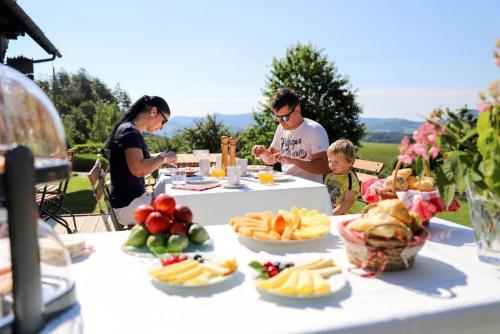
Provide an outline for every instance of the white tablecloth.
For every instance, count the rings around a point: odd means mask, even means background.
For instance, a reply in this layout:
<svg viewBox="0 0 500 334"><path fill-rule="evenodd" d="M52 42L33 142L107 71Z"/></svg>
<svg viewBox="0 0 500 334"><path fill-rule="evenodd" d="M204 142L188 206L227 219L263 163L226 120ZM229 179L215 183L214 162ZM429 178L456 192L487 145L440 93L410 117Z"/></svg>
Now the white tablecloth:
<svg viewBox="0 0 500 334"><path fill-rule="evenodd" d="M243 215L248 212L269 210L276 212L280 209L290 210L294 206L301 208L316 209L320 212L332 215L333 213L326 186L322 184L299 178L294 178L294 181L276 183L275 185L261 185L256 178L242 178L243 189L227 189L220 186L209 190L199 191L173 189L170 182L170 177L161 175L154 190L155 196L165 192L175 197L177 204L183 204L190 207L194 215L194 220L204 225L211 225L226 224L230 218Z"/></svg>
<svg viewBox="0 0 500 334"><path fill-rule="evenodd" d="M334 225L346 217L335 217L331 235L327 238L308 244L280 247L260 247L256 244L242 244L228 225L209 226L208 230L215 241L213 253L236 254L240 273L220 286L188 290L176 294L168 293L155 287L147 273L148 261L124 254L119 247L130 232L83 234L88 242L96 247L96 252L89 257L74 264L72 270L76 281L79 306L59 318L59 322L81 312L85 333L273 333L405 333L498 333L500 326L500 268L480 262L477 258L471 230L439 219L432 219L430 228L432 235L419 254L414 267L407 271L387 273L376 279L362 278L345 270L351 266L347 261L343 245ZM253 270L246 265L250 260L270 258L275 254L286 254L291 261L312 253L322 253L332 257L344 270L349 283L344 289L328 298L306 301L261 297L252 283Z"/></svg>

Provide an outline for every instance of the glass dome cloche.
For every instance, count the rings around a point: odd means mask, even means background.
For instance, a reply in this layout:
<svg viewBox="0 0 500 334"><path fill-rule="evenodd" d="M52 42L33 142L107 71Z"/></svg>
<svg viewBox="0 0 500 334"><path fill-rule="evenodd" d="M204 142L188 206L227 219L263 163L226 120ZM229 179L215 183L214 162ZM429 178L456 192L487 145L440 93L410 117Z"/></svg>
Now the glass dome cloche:
<svg viewBox="0 0 500 334"><path fill-rule="evenodd" d="M40 183L49 183L69 178L70 165L66 159L66 149L65 134L59 114L45 93L31 80L19 72L7 66L0 64L0 332L37 333L52 318L76 304L75 284L70 275L71 260L66 247L51 227L40 219L35 199L35 184Z"/></svg>
<svg viewBox="0 0 500 334"><path fill-rule="evenodd" d="M3 172L5 162L2 157L7 149L17 145L23 145L29 148L35 157L35 167L42 167L64 161L66 150L65 133L60 117L54 106L45 93L31 80L21 73L7 66L0 64L0 173Z"/></svg>

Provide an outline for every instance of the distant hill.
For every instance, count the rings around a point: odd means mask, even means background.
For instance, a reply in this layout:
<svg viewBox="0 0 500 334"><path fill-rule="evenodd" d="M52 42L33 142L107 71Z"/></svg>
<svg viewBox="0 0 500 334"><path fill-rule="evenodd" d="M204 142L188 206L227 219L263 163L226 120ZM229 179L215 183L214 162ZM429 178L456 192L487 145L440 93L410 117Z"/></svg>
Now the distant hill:
<svg viewBox="0 0 500 334"><path fill-rule="evenodd" d="M215 113L216 120L221 121L227 126L228 126L230 130L235 132L244 130L246 128L255 124L253 118L252 113L239 114L233 115L227 115L223 114ZM173 136L176 132L184 130L185 128L194 127L196 120L207 118L205 117L173 116L162 130L155 134L166 136Z"/></svg>
<svg viewBox="0 0 500 334"><path fill-rule="evenodd" d="M405 119L393 118L365 118L361 117L359 122L366 124L368 133L398 133L400 138L402 134L410 134L422 123ZM216 113L215 115L217 120L223 122L234 132L240 131L255 124L252 113L248 113L232 115L228 115ZM193 127L195 125L195 121L207 117L173 116L166 125L163 130L157 133L157 134L165 136L172 136L177 132L189 127Z"/></svg>
<svg viewBox="0 0 500 334"><path fill-rule="evenodd" d="M423 122L418 122L404 119L394 118L389 118L385 119L381 118L360 118L361 123L367 124L367 132L390 132L403 133L408 134L413 132Z"/></svg>

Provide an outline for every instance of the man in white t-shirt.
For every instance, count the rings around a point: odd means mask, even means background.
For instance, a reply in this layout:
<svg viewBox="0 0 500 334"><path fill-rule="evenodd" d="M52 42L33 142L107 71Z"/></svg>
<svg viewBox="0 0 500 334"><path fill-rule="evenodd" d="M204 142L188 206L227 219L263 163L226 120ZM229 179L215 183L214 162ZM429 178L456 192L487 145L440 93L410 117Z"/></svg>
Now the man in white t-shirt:
<svg viewBox="0 0 500 334"><path fill-rule="evenodd" d="M252 155L257 158L261 158L266 164L273 164L277 162L281 162L283 172L292 175L318 182L322 182L322 175L329 174L328 160L326 152L329 146L328 136L326 130L318 123L312 120L302 117L300 102L296 93L292 89L284 88L277 92L270 104L276 118L280 123L277 128L272 142L269 149L262 145L256 145L252 147Z"/></svg>

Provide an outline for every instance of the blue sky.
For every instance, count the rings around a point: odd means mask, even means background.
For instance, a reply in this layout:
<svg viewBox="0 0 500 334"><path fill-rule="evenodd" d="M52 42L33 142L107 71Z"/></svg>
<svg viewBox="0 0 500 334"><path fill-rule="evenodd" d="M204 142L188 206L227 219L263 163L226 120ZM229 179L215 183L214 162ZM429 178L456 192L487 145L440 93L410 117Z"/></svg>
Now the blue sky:
<svg viewBox="0 0 500 334"><path fill-rule="evenodd" d="M257 109L273 58L283 58L286 48L298 42L309 43L321 49L328 58L335 63L340 73L348 75L354 88L358 89L358 100L364 107L363 117L396 117L419 120L436 106L456 108L466 103L475 107L478 92L499 76L492 59L492 52L496 39L500 38L500 0L410 1L272 1L168 1L88 0L84 1L56 0L45 1L18 0L18 4L27 12L64 56L54 62L35 65L35 76L46 79L52 72L52 66L74 72L83 68L113 88L118 82L134 99L144 94L164 96L174 115L200 116L215 112L229 114L247 113ZM25 37L10 42L7 57L13 57L22 53L31 58L46 58L47 54L30 39Z"/></svg>

